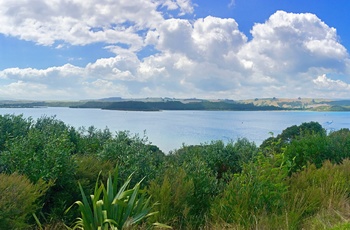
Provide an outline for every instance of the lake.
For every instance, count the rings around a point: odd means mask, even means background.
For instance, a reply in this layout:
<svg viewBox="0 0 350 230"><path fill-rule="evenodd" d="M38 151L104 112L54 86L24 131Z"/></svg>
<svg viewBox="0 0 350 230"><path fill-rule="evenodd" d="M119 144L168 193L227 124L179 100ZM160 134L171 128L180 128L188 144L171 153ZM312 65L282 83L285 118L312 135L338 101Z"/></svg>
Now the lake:
<svg viewBox="0 0 350 230"><path fill-rule="evenodd" d="M128 130L133 134L138 134L143 135L145 130L149 141L156 145L166 153L172 150L180 148L184 144L188 145L204 143L214 140L222 140L226 142L230 140L245 137L259 145L267 138L270 137L270 131L276 135L286 128L293 125L299 125L304 122L316 121L328 130L337 130L341 128L350 128L350 112L319 112L297 111L172 111L150 112L126 111L120 111L93 109L73 109L62 107L50 107L48 108L0 108L0 114L22 114L26 117L31 117L36 119L44 115L49 116L56 116L56 118L76 128L93 126L100 129L107 127L112 131L121 131Z"/></svg>

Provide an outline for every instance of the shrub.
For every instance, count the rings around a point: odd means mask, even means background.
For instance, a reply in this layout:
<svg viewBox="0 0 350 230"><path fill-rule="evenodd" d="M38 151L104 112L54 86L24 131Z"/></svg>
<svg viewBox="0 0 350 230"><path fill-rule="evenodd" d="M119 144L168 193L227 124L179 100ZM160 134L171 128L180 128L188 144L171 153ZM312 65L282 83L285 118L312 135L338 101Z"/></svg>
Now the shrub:
<svg viewBox="0 0 350 230"><path fill-rule="evenodd" d="M180 149L174 152L170 156L170 161L172 161L178 165L184 164L186 162L191 162L193 158L199 159L199 160L204 162L211 171L211 174L214 174L219 181L224 178L233 174L241 171L243 164L249 162L257 153L258 148L256 146L253 142L249 142L247 139L243 138L234 142L232 141L226 144L222 141L213 141L209 143L193 146L184 146Z"/></svg>
<svg viewBox="0 0 350 230"><path fill-rule="evenodd" d="M12 172L17 171L28 176L33 183L40 179L49 180L61 181L63 184L74 172L73 167L70 154L71 150L71 144L65 134L57 136L54 133L49 135L33 129L29 131L28 136L17 138L12 142L8 144L8 150L3 152L1 155L1 159L5 166L7 172Z"/></svg>
<svg viewBox="0 0 350 230"><path fill-rule="evenodd" d="M142 179L146 174L147 176L144 182L147 185L149 181L155 178L159 174L161 174L160 167L161 169L164 158L164 154L160 151L152 151L152 146L150 146L146 136L140 137L137 135L131 136L129 132L118 132L116 137L106 142L101 150L98 155L102 160L111 162L118 165L121 172L119 176L124 180L132 173L135 173L132 179L132 183L136 183Z"/></svg>
<svg viewBox="0 0 350 230"><path fill-rule="evenodd" d="M2 152L0 156L0 161L3 165L4 171L8 173L18 172L27 176L33 184L42 179L47 182L51 181L55 184L47 192L43 198L45 203L43 210L45 214L48 213L62 218L64 211L69 203L73 202L74 195L79 192L76 188L74 176L75 172L75 165L71 158L72 146L66 133L58 134L54 132L50 133L41 131L37 129L31 129L25 137L18 137L7 145L7 150Z"/></svg>
<svg viewBox="0 0 350 230"><path fill-rule="evenodd" d="M340 163L345 159L350 157L350 130L348 129L340 129L340 130L332 132L328 135L327 140L327 145L328 143L327 150L327 159L334 163L340 164L338 163Z"/></svg>
<svg viewBox="0 0 350 230"><path fill-rule="evenodd" d="M87 128L83 127L80 128L78 133L75 133L76 137L74 143L76 143L76 152L82 154L95 154L99 153L102 149L105 143L111 140L112 138L112 134L108 128L101 130L98 129L93 126L91 126L86 129Z"/></svg>
<svg viewBox="0 0 350 230"><path fill-rule="evenodd" d="M285 149L285 155L288 160L292 163L291 168L291 172L295 172L301 170L309 164L315 164L318 168L322 166L322 163L327 159L333 158L329 154L328 149L327 136L317 133L310 133L312 134L307 134L299 136L292 141Z"/></svg>
<svg viewBox="0 0 350 230"><path fill-rule="evenodd" d="M266 157L260 153L257 157L255 162L251 162L245 165L241 173L234 176L221 195L216 198L211 208L211 213L215 223L225 222L229 224L233 224L248 229L250 229L254 227L259 217L265 215L272 216L272 214L279 214L282 212L285 205L285 201L284 197L287 192L287 187L286 180L288 172L288 168L284 163L283 154L277 154Z"/></svg>
<svg viewBox="0 0 350 230"><path fill-rule="evenodd" d="M76 168L76 172L75 176L76 180L80 183L84 190L90 193L93 193L96 181L96 174L97 176L100 172L100 179L105 182L108 178L109 173L114 171L115 165L113 164L109 161L104 161L96 157L96 155L84 155L78 154L73 157L73 158L77 167Z"/></svg>
<svg viewBox="0 0 350 230"><path fill-rule="evenodd" d="M305 122L298 126L296 125L291 126L282 131L283 132L275 137L271 137L265 140L260 146L261 150L263 150L272 146L273 146L275 152L279 152L280 153L282 152L284 147L290 143L295 139L303 135L312 134L316 134L324 136L326 135L326 130L317 122L312 122Z"/></svg>
<svg viewBox="0 0 350 230"><path fill-rule="evenodd" d="M25 136L28 132L31 126L33 121L29 118L30 119L23 118L23 115L17 115L19 116L6 114L7 115L0 115L0 151L6 150L5 146L6 142L7 142L14 139L18 137Z"/></svg>
<svg viewBox="0 0 350 230"><path fill-rule="evenodd" d="M155 180L151 181L148 189L148 193L152 196L152 200L161 203L155 208L159 212L157 216L160 222L170 225L177 229L189 229L191 226L189 213L191 209L191 202L190 202L194 195L194 186L193 182L187 175L184 169L180 168L181 167L175 168L176 167L167 169L163 177L160 177Z"/></svg>
<svg viewBox="0 0 350 230"><path fill-rule="evenodd" d="M37 184L32 184L26 176L20 175L15 173L10 175L4 174L0 174L0 229L23 229L29 227L32 222L33 224L33 214L42 207L38 200L45 193L49 186L49 185L40 180Z"/></svg>
<svg viewBox="0 0 350 230"><path fill-rule="evenodd" d="M243 164L249 162L257 153L257 148L254 143L248 141L247 139L243 138L244 139L239 139L235 142L230 142L225 145L222 141L214 141L206 145L202 145L200 155L207 164L210 169L216 174L217 179L225 178L225 176L233 174L241 171Z"/></svg>
<svg viewBox="0 0 350 230"><path fill-rule="evenodd" d="M345 159L350 157L350 131L347 129L342 129L338 131L332 132L327 136L321 133L308 133L302 134L293 139L285 148L285 153L286 157L289 161L293 163L291 167L291 172L295 172L300 170L304 168L309 164L314 164L317 168L321 167L324 161L328 160L334 163L339 164Z"/></svg>
<svg viewBox="0 0 350 230"><path fill-rule="evenodd" d="M214 141L208 144L204 144L195 146L185 146L167 156L166 164L173 170L180 168L184 169L187 179L192 181L194 186L193 195L188 204L190 208L186 222L186 228L198 229L204 225L209 215L212 201L225 186L230 177L236 172L240 172L243 164L250 161L256 155L257 149L254 143L247 141L247 139L240 139L235 142L230 142L227 144L221 141Z"/></svg>

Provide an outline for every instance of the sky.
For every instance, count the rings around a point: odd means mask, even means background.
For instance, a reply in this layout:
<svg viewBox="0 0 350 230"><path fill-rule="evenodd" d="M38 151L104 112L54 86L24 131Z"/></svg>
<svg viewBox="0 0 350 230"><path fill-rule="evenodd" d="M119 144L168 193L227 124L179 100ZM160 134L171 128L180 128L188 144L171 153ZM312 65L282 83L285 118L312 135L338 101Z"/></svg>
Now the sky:
<svg viewBox="0 0 350 230"><path fill-rule="evenodd" d="M317 98L350 99L350 27L350 1L344 0L137 0L0 0L0 99L24 100L80 100L113 97L134 98L157 97L217 99L230 99L234 100L271 97L282 98Z"/></svg>

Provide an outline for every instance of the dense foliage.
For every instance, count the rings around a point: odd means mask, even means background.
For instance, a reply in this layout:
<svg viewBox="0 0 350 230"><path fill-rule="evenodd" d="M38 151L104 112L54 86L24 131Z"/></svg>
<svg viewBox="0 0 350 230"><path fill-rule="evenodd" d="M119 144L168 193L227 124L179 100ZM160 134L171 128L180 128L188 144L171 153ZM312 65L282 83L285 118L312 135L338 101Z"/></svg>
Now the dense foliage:
<svg viewBox="0 0 350 230"><path fill-rule="evenodd" d="M120 101L116 102L96 101L90 101L80 105L73 106L71 107L78 108L98 108L112 110L117 110L140 111L149 111L172 110L220 110L243 111L250 111L273 110L281 110L281 108L274 106L264 105L260 106L256 106L252 103L241 103L230 101L225 101L213 102L204 100L200 102L190 102L184 103L180 101L170 101L154 102L132 101Z"/></svg>
<svg viewBox="0 0 350 230"><path fill-rule="evenodd" d="M52 117L42 117L36 120L13 115L2 115L0 121L0 227L5 226L15 229L42 228L53 229L67 225L87 229L84 224L91 223L91 218L98 217L105 229L111 226L123 228L125 223L137 224L140 229L153 228L156 221L176 229L344 229L350 225L350 187L348 182L350 178L350 129L343 129L328 133L321 125L315 122L304 123L286 128L280 135L266 139L260 147L244 138L229 142L215 141L194 146L184 146L166 155L157 148L149 143L146 136L133 135L126 131L113 133L108 128L101 130L92 127L76 129ZM119 180L114 180L110 175L117 165ZM110 208L115 204L114 210L121 210L116 218ZM81 215L85 210L94 210L91 216ZM129 203L131 208L123 210ZM124 187L125 181L130 187ZM115 200L118 194L123 196ZM148 213L157 214L148 217ZM74 222L80 216L80 222ZM64 212L70 207L70 212Z"/></svg>

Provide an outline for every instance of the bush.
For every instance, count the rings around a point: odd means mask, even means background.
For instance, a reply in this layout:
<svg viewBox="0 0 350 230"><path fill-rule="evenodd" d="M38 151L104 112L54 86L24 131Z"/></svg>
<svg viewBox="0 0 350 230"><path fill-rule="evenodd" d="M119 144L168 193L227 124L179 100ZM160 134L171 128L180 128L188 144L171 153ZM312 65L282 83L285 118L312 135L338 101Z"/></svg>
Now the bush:
<svg viewBox="0 0 350 230"><path fill-rule="evenodd" d="M339 164L345 159L350 157L350 131L347 129L342 129L338 131L332 132L327 136L319 133L310 133L301 135L294 139L287 145L285 150L285 154L289 161L293 162L291 172L295 172L305 167L309 164L314 164L317 168L321 167L324 161L328 160L334 163Z"/></svg>
<svg viewBox="0 0 350 230"><path fill-rule="evenodd" d="M257 147L253 142L249 142L247 139L243 138L239 139L235 142L232 141L226 144L222 141L213 141L209 143L195 146L184 146L180 149L171 154L170 159L180 165L186 162L190 162L194 158L198 159L206 163L207 166L216 177L219 181L220 180L235 173L240 172L242 169L243 164L249 162L257 153Z"/></svg>
<svg viewBox="0 0 350 230"><path fill-rule="evenodd" d="M291 168L291 172L295 172L301 170L309 164L315 164L317 168L321 167L323 162L327 159L333 158L329 155L328 150L327 136L317 133L308 134L302 135L296 138L286 147L285 152L286 157L292 164Z"/></svg>
<svg viewBox="0 0 350 230"><path fill-rule="evenodd" d="M5 146L6 142L8 142L18 137L26 136L31 126L33 121L29 118L30 119L23 118L23 115L18 115L20 116L5 114L7 115L0 115L0 151L6 150Z"/></svg>
<svg viewBox="0 0 350 230"><path fill-rule="evenodd" d="M215 173L209 167L206 161L202 158L200 154L201 146L192 146L190 147L184 147L176 152L175 154L167 156L168 157L166 163L167 167L172 168L171 170L181 168L186 172L186 178L192 181L194 186L193 195L189 201L189 205L191 208L189 212L189 216L186 221L188 223L187 226L191 225L193 229L197 229L204 224L206 216L208 215L210 208L211 200L215 197L219 190L219 188Z"/></svg>
<svg viewBox="0 0 350 230"><path fill-rule="evenodd" d="M284 197L287 192L287 187L286 180L288 172L288 167L283 164L284 159L282 154L278 154L267 157L260 153L257 157L256 161L244 165L242 172L234 176L221 195L216 198L211 208L211 213L215 223L219 223L224 222L245 228L246 229L250 229L254 227L259 217L266 215L270 216L282 213L285 206L285 201Z"/></svg>
<svg viewBox="0 0 350 230"><path fill-rule="evenodd" d="M26 176L20 175L15 173L10 175L4 174L0 174L0 229L24 229L28 227L32 224L34 220L32 215L41 208L41 204L37 201L45 193L49 186L49 185L40 180L37 184L32 184Z"/></svg>
<svg viewBox="0 0 350 230"><path fill-rule="evenodd" d="M121 172L119 176L125 181L130 173L134 173L132 183L136 183L146 176L144 183L147 185L149 181L155 178L162 173L160 169L162 168L162 164L164 160L164 153L158 150L154 151L153 152L151 144L150 146L147 139L144 135L142 138L137 135L131 136L129 132L118 132L116 137L106 142L101 150L98 155L99 158L104 161L109 161L115 164L119 165L120 172Z"/></svg>
<svg viewBox="0 0 350 230"><path fill-rule="evenodd" d="M197 229L204 225L209 215L212 202L215 197L222 191L230 177L236 172L240 172L244 163L251 161L256 154L257 150L255 144L250 142L245 139L240 139L236 142L232 142L225 144L221 141L214 141L208 144L204 144L195 146L184 146L180 149L167 156L167 160L166 163L171 170L176 170L181 167L185 172L187 180L192 180L194 188L193 194L188 204L190 208L186 222L186 228L190 228Z"/></svg>
<svg viewBox="0 0 350 230"><path fill-rule="evenodd" d="M180 168L173 168L167 169L163 177L160 177L155 180L151 181L148 189L148 193L152 196L152 201L161 203L155 208L159 212L157 216L160 222L167 224L177 229L189 229L191 226L189 213L191 209L191 202L190 202L194 195L194 185L192 180L188 177L184 169Z"/></svg>
<svg viewBox="0 0 350 230"><path fill-rule="evenodd" d="M340 129L340 130L332 132L328 135L327 140L328 147L327 150L327 155L328 155L327 159L334 163L340 164L343 160L343 159L350 158L350 130L348 129Z"/></svg>
<svg viewBox="0 0 350 230"><path fill-rule="evenodd" d="M7 144L7 150L2 152L0 156L0 160L6 173L11 173L18 172L28 177L32 183L36 183L38 180L42 179L47 182L51 181L55 184L46 192L44 199L45 204L43 210L44 212L54 216L62 217L65 209L69 203L73 202L75 194L80 193L76 188L76 183L74 178L75 170L75 165L71 158L72 144L69 140L67 133L60 133L53 130L48 132L49 128L47 127L46 131L39 130L34 128L30 129L27 135L22 137L18 137Z"/></svg>
<svg viewBox="0 0 350 230"><path fill-rule="evenodd" d="M94 127L95 126L91 126L86 129L85 127L80 128L78 132L74 133L74 137L72 134L72 138L74 138L73 142L75 143L76 149L76 153L83 154L95 154L99 153L102 149L105 143L106 143L112 139L112 134L108 128L103 129L105 130L100 130Z"/></svg>
<svg viewBox="0 0 350 230"><path fill-rule="evenodd" d="M205 162L197 158L193 158L191 162L185 162L181 167L185 170L187 174L189 179L193 181L194 188L194 192L190 202L191 209L190 210L190 216L189 220L195 228L199 228L204 222L209 213L212 200L218 194L219 188L216 178L213 172L209 168Z"/></svg>
<svg viewBox="0 0 350 230"><path fill-rule="evenodd" d="M96 157L96 155L84 155L78 154L73 157L76 165L76 171L75 178L88 193L93 193L96 181L96 175L98 175L101 171L100 178L102 181L106 181L108 178L109 173L114 171L115 165L113 164L109 161L104 161Z"/></svg>
<svg viewBox="0 0 350 230"><path fill-rule="evenodd" d="M265 148L270 148L273 146L275 152L279 152L279 153L283 152L283 148L290 143L295 139L303 135L312 134L318 134L324 136L326 135L326 130L317 122L312 122L305 122L298 126L296 125L291 126L282 131L283 132L275 137L271 137L267 139L260 145L260 148L263 152Z"/></svg>

